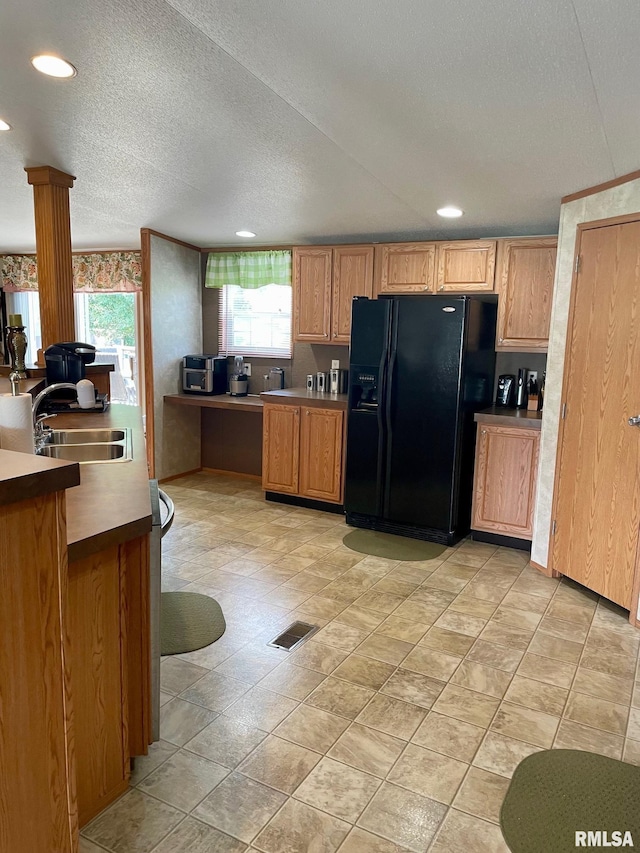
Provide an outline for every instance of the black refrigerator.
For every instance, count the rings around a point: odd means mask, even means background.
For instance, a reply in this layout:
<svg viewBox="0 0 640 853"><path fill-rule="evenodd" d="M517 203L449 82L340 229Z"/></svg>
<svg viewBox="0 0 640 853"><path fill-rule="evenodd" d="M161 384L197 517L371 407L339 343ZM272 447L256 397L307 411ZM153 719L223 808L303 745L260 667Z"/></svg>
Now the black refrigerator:
<svg viewBox="0 0 640 853"><path fill-rule="evenodd" d="M494 386L497 297L493 295L450 295L383 296L376 300L357 298L353 300L350 359L345 499L347 524L452 545L469 531L475 438L474 412L491 406Z"/></svg>

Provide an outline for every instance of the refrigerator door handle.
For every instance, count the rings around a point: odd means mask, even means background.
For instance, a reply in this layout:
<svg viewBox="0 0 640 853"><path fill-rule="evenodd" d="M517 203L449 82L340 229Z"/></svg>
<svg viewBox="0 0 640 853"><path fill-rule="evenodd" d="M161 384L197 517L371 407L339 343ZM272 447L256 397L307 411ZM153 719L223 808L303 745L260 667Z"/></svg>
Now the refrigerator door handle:
<svg viewBox="0 0 640 853"><path fill-rule="evenodd" d="M388 355L387 346L383 349L379 365L378 378L379 385L378 390L378 403L377 410L378 434L376 490L376 496L377 514L382 516L384 497L384 490L382 485L384 482L384 468L386 455L387 435L385 413L383 402L386 398L387 377L386 368Z"/></svg>
<svg viewBox="0 0 640 853"><path fill-rule="evenodd" d="M391 348L385 378L385 431L386 445L384 451L385 466L384 479L384 495L382 503L382 514L385 518L389 513L390 486L391 474L391 456L390 449L393 441L392 410L394 387L394 379L397 356L397 313L395 303L391 311L392 333Z"/></svg>

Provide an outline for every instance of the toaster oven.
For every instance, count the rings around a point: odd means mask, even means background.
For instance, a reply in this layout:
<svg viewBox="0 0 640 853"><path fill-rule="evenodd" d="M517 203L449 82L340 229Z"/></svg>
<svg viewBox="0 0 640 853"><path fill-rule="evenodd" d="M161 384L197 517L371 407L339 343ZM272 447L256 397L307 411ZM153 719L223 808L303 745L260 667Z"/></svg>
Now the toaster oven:
<svg viewBox="0 0 640 853"><path fill-rule="evenodd" d="M210 395L218 395L225 394L227 389L227 358L223 357L203 354L188 355L183 358L182 369L182 389L184 393Z"/></svg>

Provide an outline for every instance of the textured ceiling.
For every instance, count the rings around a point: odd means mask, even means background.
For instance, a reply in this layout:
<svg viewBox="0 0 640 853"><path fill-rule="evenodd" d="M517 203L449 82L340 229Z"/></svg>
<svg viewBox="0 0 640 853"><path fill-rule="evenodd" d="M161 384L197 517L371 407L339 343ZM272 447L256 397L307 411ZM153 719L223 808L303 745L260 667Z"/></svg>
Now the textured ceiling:
<svg viewBox="0 0 640 853"><path fill-rule="evenodd" d="M34 250L32 195L23 166L50 164L77 176L70 198L74 249L138 246L140 227L150 227L202 246L215 245L457 237L555 232L561 196L639 168L640 108L640 73L640 4L635 0L533 0L457 0L447 3L430 0L263 0L243 3L233 0L103 0L80 4L71 0L4 0L0 13L0 114L14 129L0 135L0 251ZM80 72L73 81L55 81L32 70L29 57L49 50L72 61ZM442 222L434 210L445 203L459 204L467 213L460 221ZM238 241L233 232L246 227L259 234L256 242Z"/></svg>

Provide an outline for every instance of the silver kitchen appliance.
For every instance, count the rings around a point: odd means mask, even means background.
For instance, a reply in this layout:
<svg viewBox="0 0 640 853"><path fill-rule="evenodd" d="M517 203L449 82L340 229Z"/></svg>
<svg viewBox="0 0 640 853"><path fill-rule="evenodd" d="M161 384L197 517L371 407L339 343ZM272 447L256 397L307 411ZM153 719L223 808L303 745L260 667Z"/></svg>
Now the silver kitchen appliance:
<svg viewBox="0 0 640 853"><path fill-rule="evenodd" d="M269 377L269 390L280 390L284 388L284 369L277 367L270 368L268 375Z"/></svg>
<svg viewBox="0 0 640 853"><path fill-rule="evenodd" d="M317 392L329 392L329 373L321 372L317 372Z"/></svg>
<svg viewBox="0 0 640 853"><path fill-rule="evenodd" d="M229 392L231 396L248 396L248 377L244 370L243 356L236 356L234 359L234 369L229 381Z"/></svg>
<svg viewBox="0 0 640 853"><path fill-rule="evenodd" d="M308 392L317 390L317 379L315 374L307 374L306 379L306 388Z"/></svg>
<svg viewBox="0 0 640 853"><path fill-rule="evenodd" d="M227 379L227 357L204 354L193 354L183 357L182 364L182 389L185 394L220 395L226 393Z"/></svg>
<svg viewBox="0 0 640 853"><path fill-rule="evenodd" d="M332 368L329 373L329 391L333 394L342 394L347 393L348 381L348 370Z"/></svg>

